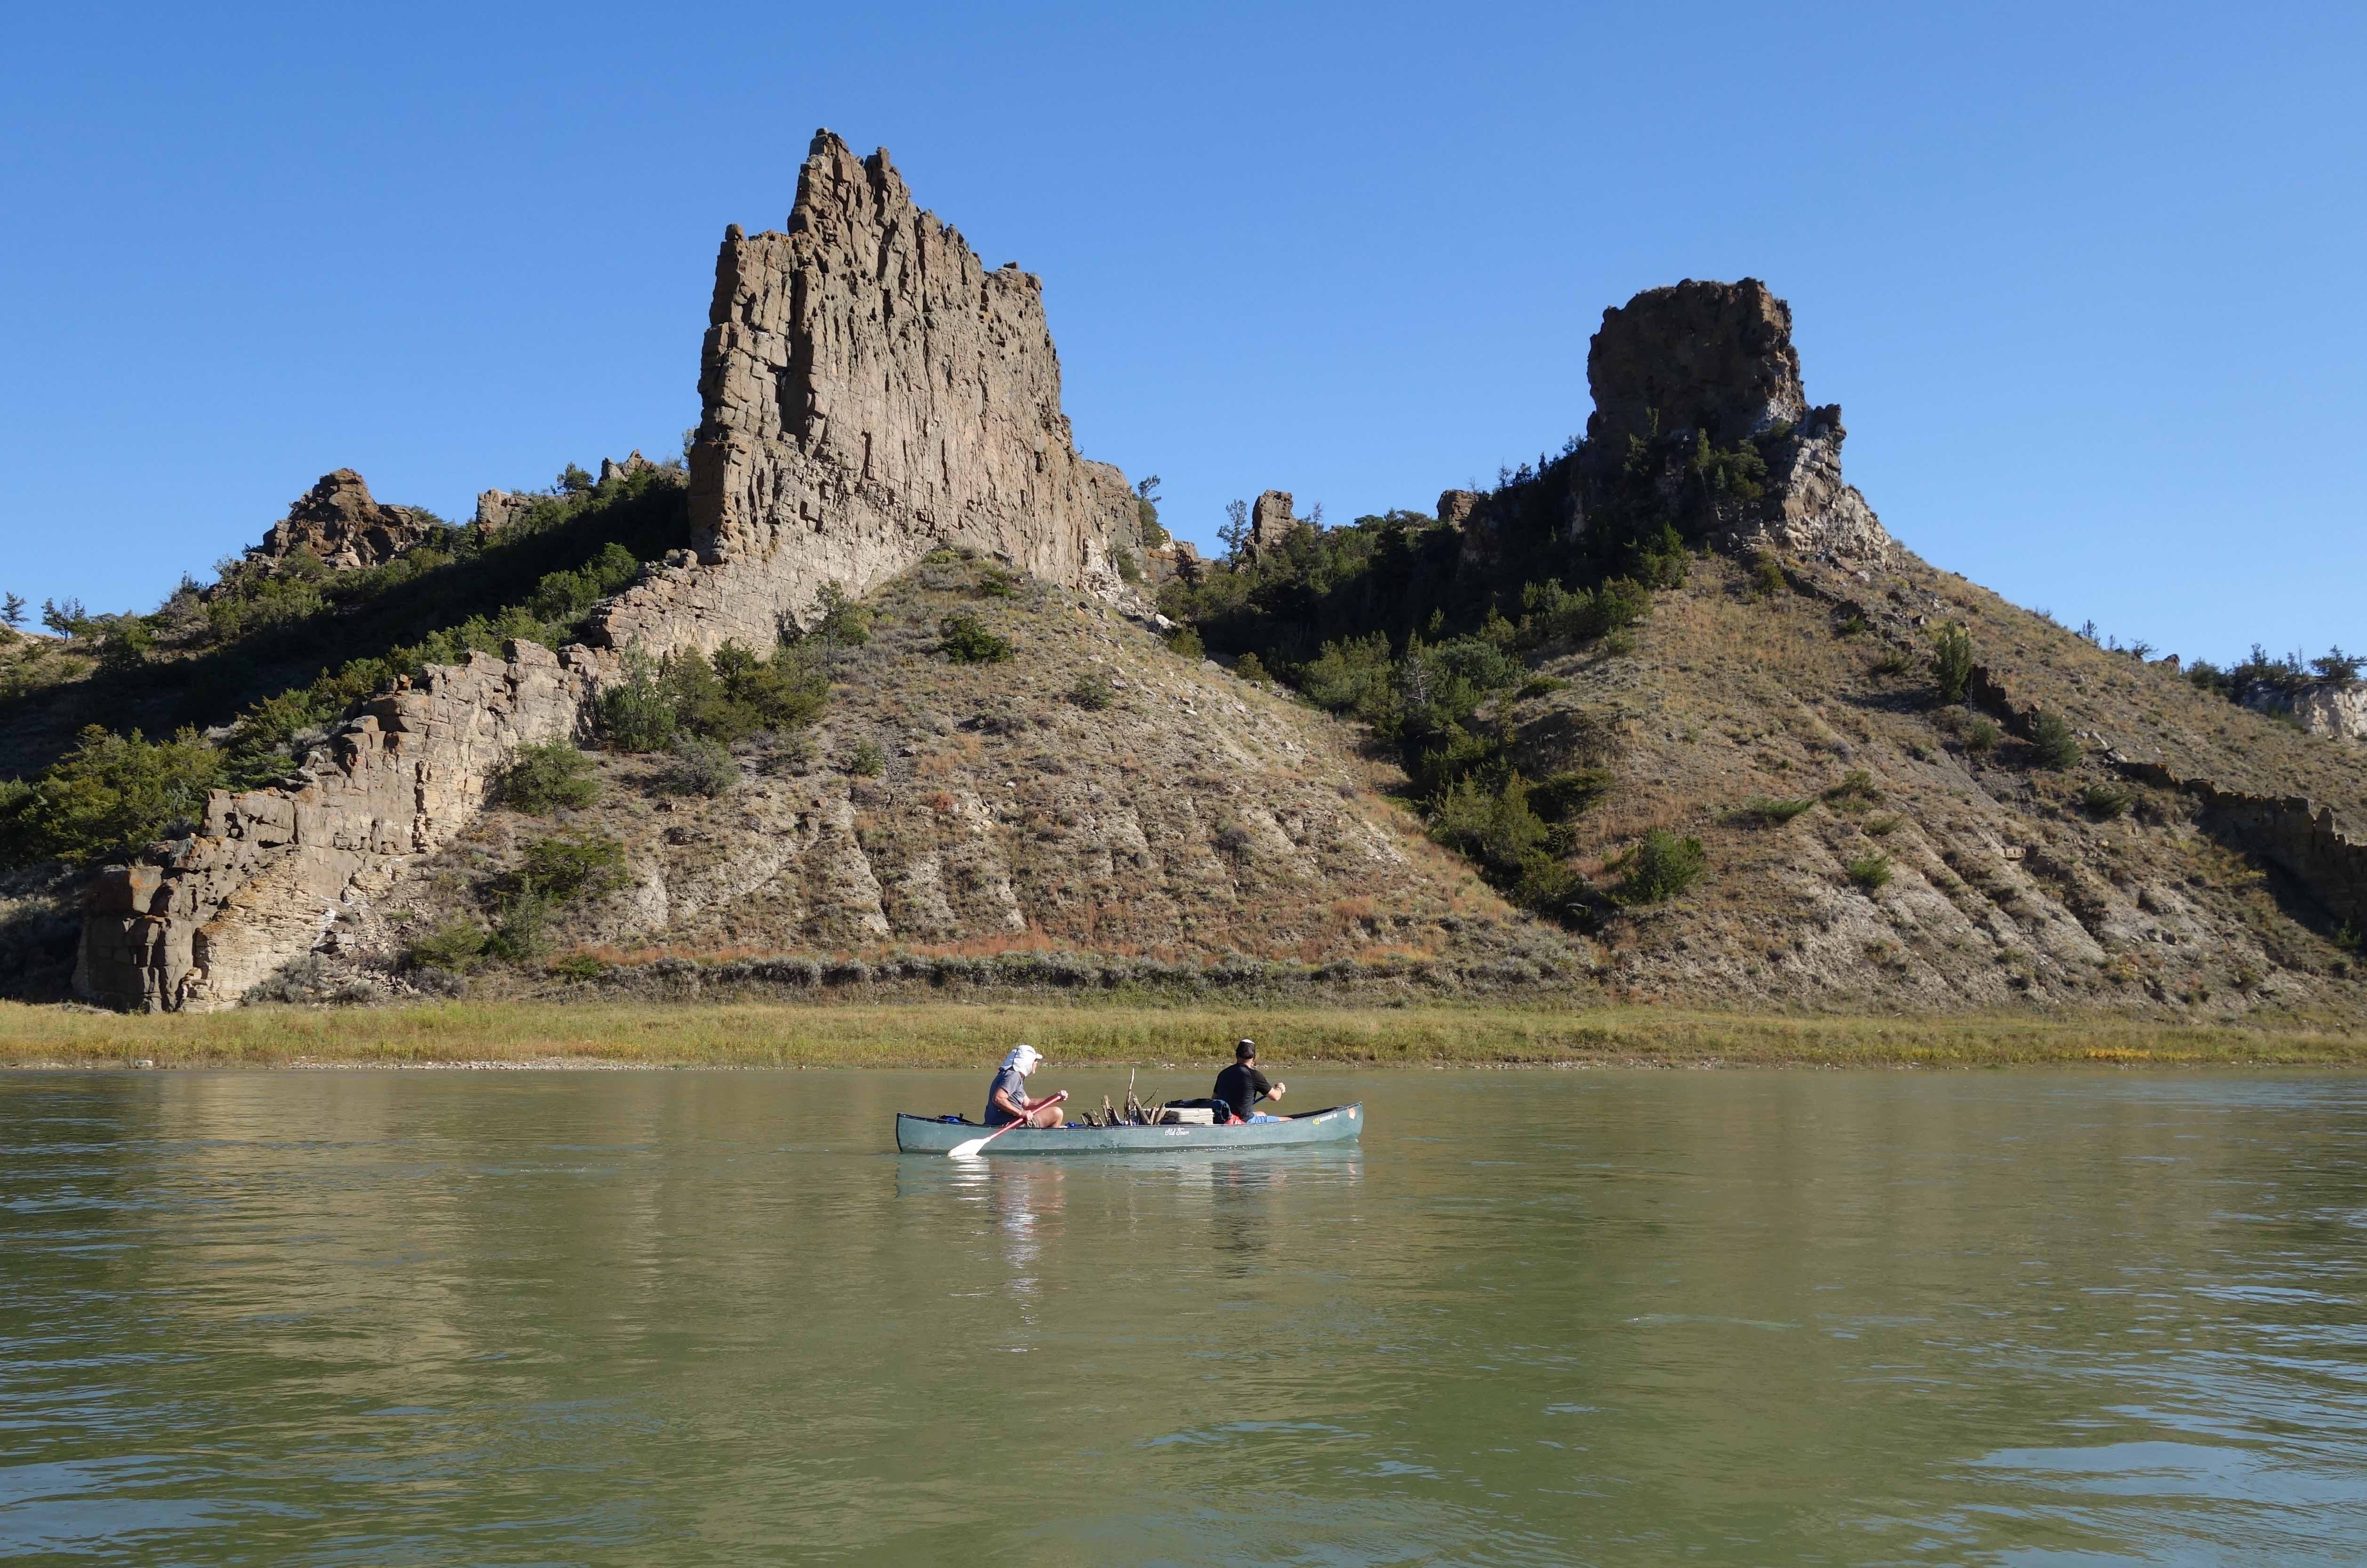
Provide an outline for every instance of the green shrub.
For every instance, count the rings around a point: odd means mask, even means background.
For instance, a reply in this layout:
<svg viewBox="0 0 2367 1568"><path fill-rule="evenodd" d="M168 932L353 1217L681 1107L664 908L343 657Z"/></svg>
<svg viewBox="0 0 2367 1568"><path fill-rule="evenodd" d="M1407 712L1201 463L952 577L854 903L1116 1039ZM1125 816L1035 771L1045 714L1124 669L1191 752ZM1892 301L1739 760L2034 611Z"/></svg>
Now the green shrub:
<svg viewBox="0 0 2367 1568"><path fill-rule="evenodd" d="M1097 671L1089 671L1079 675L1069 694L1071 701L1087 711L1098 712L1109 708L1115 700L1115 690L1108 676Z"/></svg>
<svg viewBox="0 0 2367 1568"><path fill-rule="evenodd" d="M1350 713L1370 723L1377 723L1395 707L1395 668L1386 634L1376 632L1361 638L1324 643L1318 657L1299 669L1297 685L1301 694L1317 705L1335 712Z"/></svg>
<svg viewBox="0 0 2367 1568"><path fill-rule="evenodd" d="M527 845L516 883L525 892L557 905L610 891L625 880L623 845L613 840L591 835L575 838L545 838Z"/></svg>
<svg viewBox="0 0 2367 1568"><path fill-rule="evenodd" d="M1658 903L1681 895L1705 872L1706 857L1700 839L1689 837L1681 839L1665 829L1654 829L1628 854L1619 897L1623 902L1635 905Z"/></svg>
<svg viewBox="0 0 2367 1568"><path fill-rule="evenodd" d="M2033 718L2031 735L2033 760L2039 766L2060 771L2076 765L2084 755L2084 750L2068 723L2059 714L2042 710Z"/></svg>
<svg viewBox="0 0 2367 1568"><path fill-rule="evenodd" d="M602 694L599 710L599 728L605 739L616 749L630 752L649 752L668 749L674 739L677 725L674 698L658 666L638 654L628 655L626 678Z"/></svg>
<svg viewBox="0 0 2367 1568"><path fill-rule="evenodd" d="M858 647L867 645L870 636L870 613L847 594L836 581L826 581L817 595L817 618L813 630L820 640L832 647Z"/></svg>
<svg viewBox="0 0 2367 1568"><path fill-rule="evenodd" d="M1868 625L1863 615L1853 613L1838 625L1837 635L1845 637L1853 637L1863 635L1868 628Z"/></svg>
<svg viewBox="0 0 2367 1568"><path fill-rule="evenodd" d="M1887 837L1904 824L1904 818L1896 814L1886 814L1868 818L1863 825L1863 831L1874 837Z"/></svg>
<svg viewBox="0 0 2367 1568"><path fill-rule="evenodd" d="M403 953L405 967L440 969L458 974L469 972L483 960L489 942L489 934L473 921L456 919L438 926L435 931L412 942Z"/></svg>
<svg viewBox="0 0 2367 1568"><path fill-rule="evenodd" d="M147 742L138 729L119 737L93 725L84 729L74 748L40 774L0 794L0 864L21 865L50 860L85 861L127 857L177 829L194 827L201 816L207 791L221 781L223 755L188 728L167 741Z"/></svg>
<svg viewBox="0 0 2367 1568"><path fill-rule="evenodd" d="M2100 820L2110 820L2125 815L2135 802L2132 791L2109 784L2090 784L2080 789L2079 797L2082 807L2090 816Z"/></svg>
<svg viewBox="0 0 2367 1568"><path fill-rule="evenodd" d="M764 660L738 642L726 642L710 660L689 649L653 664L637 654L629 656L627 678L603 694L599 728L611 746L626 751L647 752L672 749L678 735L686 734L727 746L761 731L788 732L810 723L827 705L828 676L815 649L804 642L786 643Z"/></svg>
<svg viewBox="0 0 2367 1568"><path fill-rule="evenodd" d="M1878 890L1889 883L1894 873L1888 856L1878 852L1872 852L1847 862L1846 872L1852 883L1869 893Z"/></svg>
<svg viewBox="0 0 2367 1568"><path fill-rule="evenodd" d="M1184 625L1167 637L1166 641L1169 649L1180 657L1195 662L1206 659L1206 648L1201 635L1194 626Z"/></svg>
<svg viewBox="0 0 2367 1568"><path fill-rule="evenodd" d="M998 566L990 566L981 572L976 587L979 597L1006 599L1014 597L1017 591L1017 579L1010 571ZM1127 566L1134 566L1134 574L1125 580L1131 582L1140 580L1139 566L1135 566L1129 554L1120 550L1118 557L1121 575L1125 576Z"/></svg>
<svg viewBox="0 0 2367 1568"><path fill-rule="evenodd" d="M712 663L723 701L713 709L711 723L700 724L696 715L685 718L685 725L709 739L728 744L760 731L788 732L810 725L825 708L828 699L828 676L813 649L801 642L784 643L763 660L737 642L726 642L714 654Z"/></svg>
<svg viewBox="0 0 2367 1568"><path fill-rule="evenodd" d="M1256 654L1251 652L1240 655L1235 663L1232 672L1238 679L1253 683L1263 684L1269 682L1271 678Z"/></svg>
<svg viewBox="0 0 2367 1568"><path fill-rule="evenodd" d="M1932 674L1940 698L1943 703L1955 704L1964 701L1975 666L1973 643L1967 628L1960 624L1941 628L1933 635Z"/></svg>
<svg viewBox="0 0 2367 1568"><path fill-rule="evenodd" d="M514 963L535 959L549 949L548 927L553 909L553 900L529 887L509 896L500 906L493 930L486 941L485 955Z"/></svg>
<svg viewBox="0 0 2367 1568"><path fill-rule="evenodd" d="M1818 802L1813 798L1773 798L1761 796L1749 799L1735 813L1736 819L1765 826L1782 826L1812 809Z"/></svg>
<svg viewBox="0 0 2367 1568"><path fill-rule="evenodd" d="M1161 482L1159 476L1151 475L1136 485L1138 523L1147 547L1157 548L1164 547L1170 541L1170 535L1161 523L1156 495Z"/></svg>
<svg viewBox="0 0 2367 1568"><path fill-rule="evenodd" d="M724 794L741 781L741 770L728 745L693 734L678 737L673 748L674 765L668 774L668 784L675 792L713 797Z"/></svg>
<svg viewBox="0 0 2367 1568"><path fill-rule="evenodd" d="M1604 769L1583 769L1554 773L1528 786L1531 806L1549 822L1562 823L1588 809L1608 792L1614 776Z"/></svg>
<svg viewBox="0 0 2367 1568"><path fill-rule="evenodd" d="M1115 552L1115 562L1121 579L1130 584L1139 584L1144 579L1144 573L1140 563L1130 550L1120 548Z"/></svg>
<svg viewBox="0 0 2367 1568"><path fill-rule="evenodd" d="M1430 812L1430 833L1434 840L1502 872L1519 873L1531 854L1543 851L1549 827L1531 807L1528 789L1515 772L1501 788L1490 789L1477 776L1467 775L1448 786L1433 803Z"/></svg>
<svg viewBox="0 0 2367 1568"><path fill-rule="evenodd" d="M854 749L847 764L847 770L851 774L866 777L878 776L884 771L885 758L881 749L874 739L866 738L858 741Z"/></svg>
<svg viewBox="0 0 2367 1568"><path fill-rule="evenodd" d="M99 649L97 667L100 673L114 676L134 675L145 669L156 648L153 627L142 617L126 615L115 619L107 628Z"/></svg>
<svg viewBox="0 0 2367 1568"><path fill-rule="evenodd" d="M940 624L941 651L951 660L957 663L989 663L1004 661L1013 658L1013 645L1007 640L992 634L974 616L958 614L946 617Z"/></svg>
<svg viewBox="0 0 2367 1568"><path fill-rule="evenodd" d="M1837 810L1852 813L1863 811L1883 798L1882 791L1875 785L1869 772L1862 769L1852 771L1839 783L1823 792L1821 799Z"/></svg>
<svg viewBox="0 0 2367 1568"><path fill-rule="evenodd" d="M553 740L524 746L497 778L496 795L501 803L521 812L541 815L561 807L588 807L598 795L600 787L589 760L568 740Z"/></svg>
<svg viewBox="0 0 2367 1568"><path fill-rule="evenodd" d="M1772 599L1787 592L1789 584L1779 560L1770 554L1761 553L1755 558L1751 570L1751 591L1755 597Z"/></svg>
<svg viewBox="0 0 2367 1568"><path fill-rule="evenodd" d="M1987 753L1994 749L2001 739L2000 728L1987 717L1976 716L1965 729L1964 739L1967 750L1975 754Z"/></svg>
<svg viewBox="0 0 2367 1568"><path fill-rule="evenodd" d="M611 965L598 957L588 953L575 953L556 960L549 965L548 972L556 977L583 981L595 980L607 972Z"/></svg>
<svg viewBox="0 0 2367 1568"><path fill-rule="evenodd" d="M1523 700L1542 697L1565 689L1569 685L1567 681L1550 677L1535 676L1525 681L1517 688L1516 695Z"/></svg>
<svg viewBox="0 0 2367 1568"><path fill-rule="evenodd" d="M1906 674L1913 669L1913 661L1906 653L1891 650L1875 657L1869 664L1869 672L1878 678L1891 678Z"/></svg>
<svg viewBox="0 0 2367 1568"><path fill-rule="evenodd" d="M1601 652L1609 657L1624 657L1634 652L1637 645L1634 636L1624 629L1605 634L1600 645Z"/></svg>

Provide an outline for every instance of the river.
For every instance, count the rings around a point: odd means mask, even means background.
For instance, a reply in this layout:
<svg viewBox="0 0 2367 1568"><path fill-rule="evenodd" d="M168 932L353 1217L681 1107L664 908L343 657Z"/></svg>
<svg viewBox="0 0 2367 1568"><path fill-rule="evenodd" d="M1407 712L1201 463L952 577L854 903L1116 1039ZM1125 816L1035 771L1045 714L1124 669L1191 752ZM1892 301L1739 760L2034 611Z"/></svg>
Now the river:
<svg viewBox="0 0 2367 1568"><path fill-rule="evenodd" d="M892 1153L891 1111L977 1111L984 1073L378 1072L0 1074L0 1558L159 1563L962 1562L975 1564L2216 1563L2367 1560L2367 1078L2078 1073L1293 1072L1292 1110L1361 1099L1369 1131L1347 1152L950 1162ZM1036 1080L1095 1102L1122 1077L1053 1067ZM1157 1075L1165 1093L1206 1092L1197 1076Z"/></svg>

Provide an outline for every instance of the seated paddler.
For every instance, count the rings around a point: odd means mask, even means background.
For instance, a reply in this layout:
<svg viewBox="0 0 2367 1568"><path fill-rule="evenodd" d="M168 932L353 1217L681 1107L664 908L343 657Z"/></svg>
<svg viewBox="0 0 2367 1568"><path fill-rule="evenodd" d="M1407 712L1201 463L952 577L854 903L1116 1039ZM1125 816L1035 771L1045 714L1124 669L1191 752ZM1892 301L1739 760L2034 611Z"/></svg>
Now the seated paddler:
<svg viewBox="0 0 2367 1568"><path fill-rule="evenodd" d="M1256 1047L1252 1040L1241 1039L1236 1043L1234 1063L1221 1071L1216 1080L1214 1098L1226 1103L1238 1122L1270 1122L1281 1119L1254 1109L1262 1100L1280 1101L1286 1086L1270 1081L1258 1068Z"/></svg>
<svg viewBox="0 0 2367 1568"><path fill-rule="evenodd" d="M1048 1103L1044 1098L1031 1099L1026 1092L1025 1080L1044 1060L1040 1053L1030 1044L1020 1043L1002 1061L992 1082L984 1116L985 1124L993 1128L1022 1121L1037 1129L1061 1126L1065 1115L1060 1105Z"/></svg>

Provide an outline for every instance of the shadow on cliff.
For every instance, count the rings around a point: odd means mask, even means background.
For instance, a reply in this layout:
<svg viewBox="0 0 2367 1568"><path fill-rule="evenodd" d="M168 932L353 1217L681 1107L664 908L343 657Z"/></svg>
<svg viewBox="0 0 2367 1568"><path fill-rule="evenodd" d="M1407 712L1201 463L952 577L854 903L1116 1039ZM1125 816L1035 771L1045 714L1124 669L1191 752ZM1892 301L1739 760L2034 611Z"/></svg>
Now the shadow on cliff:
<svg viewBox="0 0 2367 1568"><path fill-rule="evenodd" d="M370 660L400 665L403 654L440 633L462 630L470 622L498 623L506 613L530 611L539 586L549 574L578 570L613 543L646 562L691 544L686 492L678 483L654 479L620 484L611 493L591 492L546 527L517 529L448 563L349 604L257 630L220 647L0 701L0 773L28 776L62 755L84 727L95 724L119 733L136 728L154 738L187 725L203 728L229 724L253 703Z"/></svg>

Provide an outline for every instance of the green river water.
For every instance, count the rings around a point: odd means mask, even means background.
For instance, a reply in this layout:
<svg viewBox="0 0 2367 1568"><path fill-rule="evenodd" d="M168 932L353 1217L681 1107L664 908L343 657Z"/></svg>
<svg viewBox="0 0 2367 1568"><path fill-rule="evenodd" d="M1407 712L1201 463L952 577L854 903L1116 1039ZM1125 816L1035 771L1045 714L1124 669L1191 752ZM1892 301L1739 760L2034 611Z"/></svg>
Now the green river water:
<svg viewBox="0 0 2367 1568"><path fill-rule="evenodd" d="M2225 1563L2367 1562L2367 1078L2127 1074L1293 1072L1291 1109L1363 1100L1369 1130L1347 1151L951 1162L892 1153L892 1111L978 1111L985 1073L291 1072L0 1075L0 1559L133 1563ZM1124 1075L1054 1067L1036 1081L1096 1103Z"/></svg>

